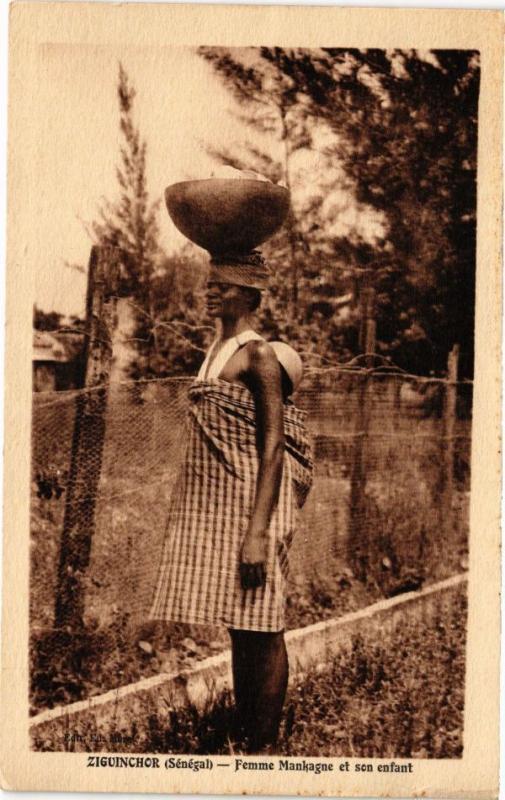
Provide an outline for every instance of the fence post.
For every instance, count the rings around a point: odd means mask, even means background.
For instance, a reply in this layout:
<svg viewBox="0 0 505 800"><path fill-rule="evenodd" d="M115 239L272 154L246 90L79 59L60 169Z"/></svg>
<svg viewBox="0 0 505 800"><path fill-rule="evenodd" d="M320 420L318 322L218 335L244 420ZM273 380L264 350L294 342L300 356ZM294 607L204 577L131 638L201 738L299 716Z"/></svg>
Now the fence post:
<svg viewBox="0 0 505 800"><path fill-rule="evenodd" d="M373 287L365 287L362 291L362 348L366 356L365 362L367 367L373 368L373 359L376 349L376 327L375 310L376 292Z"/></svg>
<svg viewBox="0 0 505 800"><path fill-rule="evenodd" d="M105 416L112 355L112 340L115 323L115 308L121 273L121 250L107 246L92 246L89 263L86 308L83 390L77 396L69 475L60 550L55 609L55 624L57 628L77 629L82 626L84 607L84 580L90 557L95 518L96 495L100 476L105 430Z"/></svg>
<svg viewBox="0 0 505 800"><path fill-rule="evenodd" d="M358 406L354 434L354 442L350 484L350 529L349 554L354 573L358 579L364 581L366 577L368 558L368 543L365 499L367 462L366 449L370 416L370 376L368 371L359 376Z"/></svg>
<svg viewBox="0 0 505 800"><path fill-rule="evenodd" d="M367 442L369 433L371 401L370 370L373 366L374 356L376 348L375 289L369 285L363 287L360 294L361 316L360 344L365 355L366 371L361 375L358 396L358 405L354 435L353 458L351 472L350 499L350 530L349 553L354 573L362 581L366 580L369 550L365 497L367 474Z"/></svg>
<svg viewBox="0 0 505 800"><path fill-rule="evenodd" d="M448 355L448 377L446 387L443 417L444 446L442 492L441 504L442 520L442 528L445 535L450 535L453 525L453 498L454 476L454 462L455 442L454 438L456 415L457 389L459 350L459 344L455 344Z"/></svg>

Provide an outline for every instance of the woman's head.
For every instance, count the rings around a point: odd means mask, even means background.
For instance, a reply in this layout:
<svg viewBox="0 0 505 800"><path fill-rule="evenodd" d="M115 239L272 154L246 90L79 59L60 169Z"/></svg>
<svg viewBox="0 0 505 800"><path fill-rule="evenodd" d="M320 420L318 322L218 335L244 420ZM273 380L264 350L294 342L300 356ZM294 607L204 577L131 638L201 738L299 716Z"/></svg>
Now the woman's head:
<svg viewBox="0 0 505 800"><path fill-rule="evenodd" d="M252 287L225 283L214 281L208 281L206 294L207 298L207 309L209 316L217 318L220 317L237 318L249 315L256 311L261 302L261 293L259 289Z"/></svg>

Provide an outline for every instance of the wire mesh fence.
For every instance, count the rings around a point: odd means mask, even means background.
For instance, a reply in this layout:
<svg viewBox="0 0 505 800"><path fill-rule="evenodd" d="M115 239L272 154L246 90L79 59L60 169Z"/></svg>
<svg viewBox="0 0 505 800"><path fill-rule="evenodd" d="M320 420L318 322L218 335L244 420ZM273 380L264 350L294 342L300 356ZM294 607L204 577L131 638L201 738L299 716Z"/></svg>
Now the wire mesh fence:
<svg viewBox="0 0 505 800"><path fill-rule="evenodd" d="M367 369L334 368L310 372L305 378L294 401L306 412L314 444L315 476L312 491L300 517L290 556L290 598L317 596L320 604L355 578L379 595L389 596L460 571L466 560L470 467L471 385ZM62 533L79 405L86 394L103 412L103 446L93 452L93 439L87 453L88 471L82 480L94 475L96 489L73 513L94 521L90 552L80 563L80 583L83 588L83 613L86 624L96 627L109 625L120 612L139 625L146 618L155 584L169 503L185 444L186 397L189 377L115 384L87 390L35 394L33 403L32 478L32 546L30 613L33 630L50 629L54 623ZM299 608L291 624L304 624L303 608ZM447 403L451 390L458 402Z"/></svg>

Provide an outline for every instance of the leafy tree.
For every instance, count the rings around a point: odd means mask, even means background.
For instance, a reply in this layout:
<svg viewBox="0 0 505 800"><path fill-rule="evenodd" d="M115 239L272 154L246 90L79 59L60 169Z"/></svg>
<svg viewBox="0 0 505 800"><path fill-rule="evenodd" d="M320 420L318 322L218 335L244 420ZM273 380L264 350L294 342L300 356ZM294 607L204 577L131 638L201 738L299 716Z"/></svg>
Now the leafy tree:
<svg viewBox="0 0 505 800"><path fill-rule="evenodd" d="M319 53L287 53L263 48L261 54L270 63L279 63L294 81L315 116L324 119L335 133L335 141L328 151L339 160L353 185L357 201L377 209L389 223L385 239L363 261L352 242L340 239L333 245L352 262L371 271L378 293L378 334L383 351L392 355L402 366L419 371L444 371L449 348L458 341L462 349L461 374L472 375L475 286L476 177L477 123L479 80L478 54L473 51L433 51L427 55L414 51L353 50L327 49Z"/></svg>
<svg viewBox="0 0 505 800"><path fill-rule="evenodd" d="M472 51L435 51L431 52L340 49L288 50L280 48L259 48L246 66L230 54L204 54L242 103L251 103L250 117L256 117L260 105L286 108L284 134L289 141L292 120L294 141L310 148L315 126L324 126L332 134L324 148L320 171L340 168L346 177L339 187L353 194L356 213L374 211L385 224L373 243L357 230L336 234L327 201L336 188L335 176L311 197L308 209L295 208L296 220L292 228L302 233L305 249L297 262L302 274L298 281L300 333L314 340L317 328L326 339L326 355L358 350L356 303L344 324L335 319L335 300L345 283L355 296L363 280L376 286L379 349L413 372L444 372L448 351L457 340L461 346L461 373L467 376L472 374L475 247L477 107L479 84L478 54ZM315 185L322 178L314 174Z"/></svg>

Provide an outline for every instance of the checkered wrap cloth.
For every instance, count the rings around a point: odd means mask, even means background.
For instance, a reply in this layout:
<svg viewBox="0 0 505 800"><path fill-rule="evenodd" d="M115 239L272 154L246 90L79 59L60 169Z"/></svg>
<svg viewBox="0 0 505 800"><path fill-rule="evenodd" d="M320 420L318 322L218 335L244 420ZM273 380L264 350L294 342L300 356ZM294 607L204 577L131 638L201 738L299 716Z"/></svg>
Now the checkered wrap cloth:
<svg viewBox="0 0 505 800"><path fill-rule="evenodd" d="M193 623L222 624L229 628L277 633L284 629L285 584L288 572L288 552L294 532L297 510L304 504L311 485L313 466L311 449L305 428L305 414L290 403L284 406L285 447L282 479L278 502L273 512L267 534L266 585L255 589L242 589L239 576L240 551L253 508L259 460L256 442L255 408L252 396L247 387L217 379L194 381L189 390L190 406L187 423L187 446L182 468L173 493L156 590L149 618Z"/></svg>

